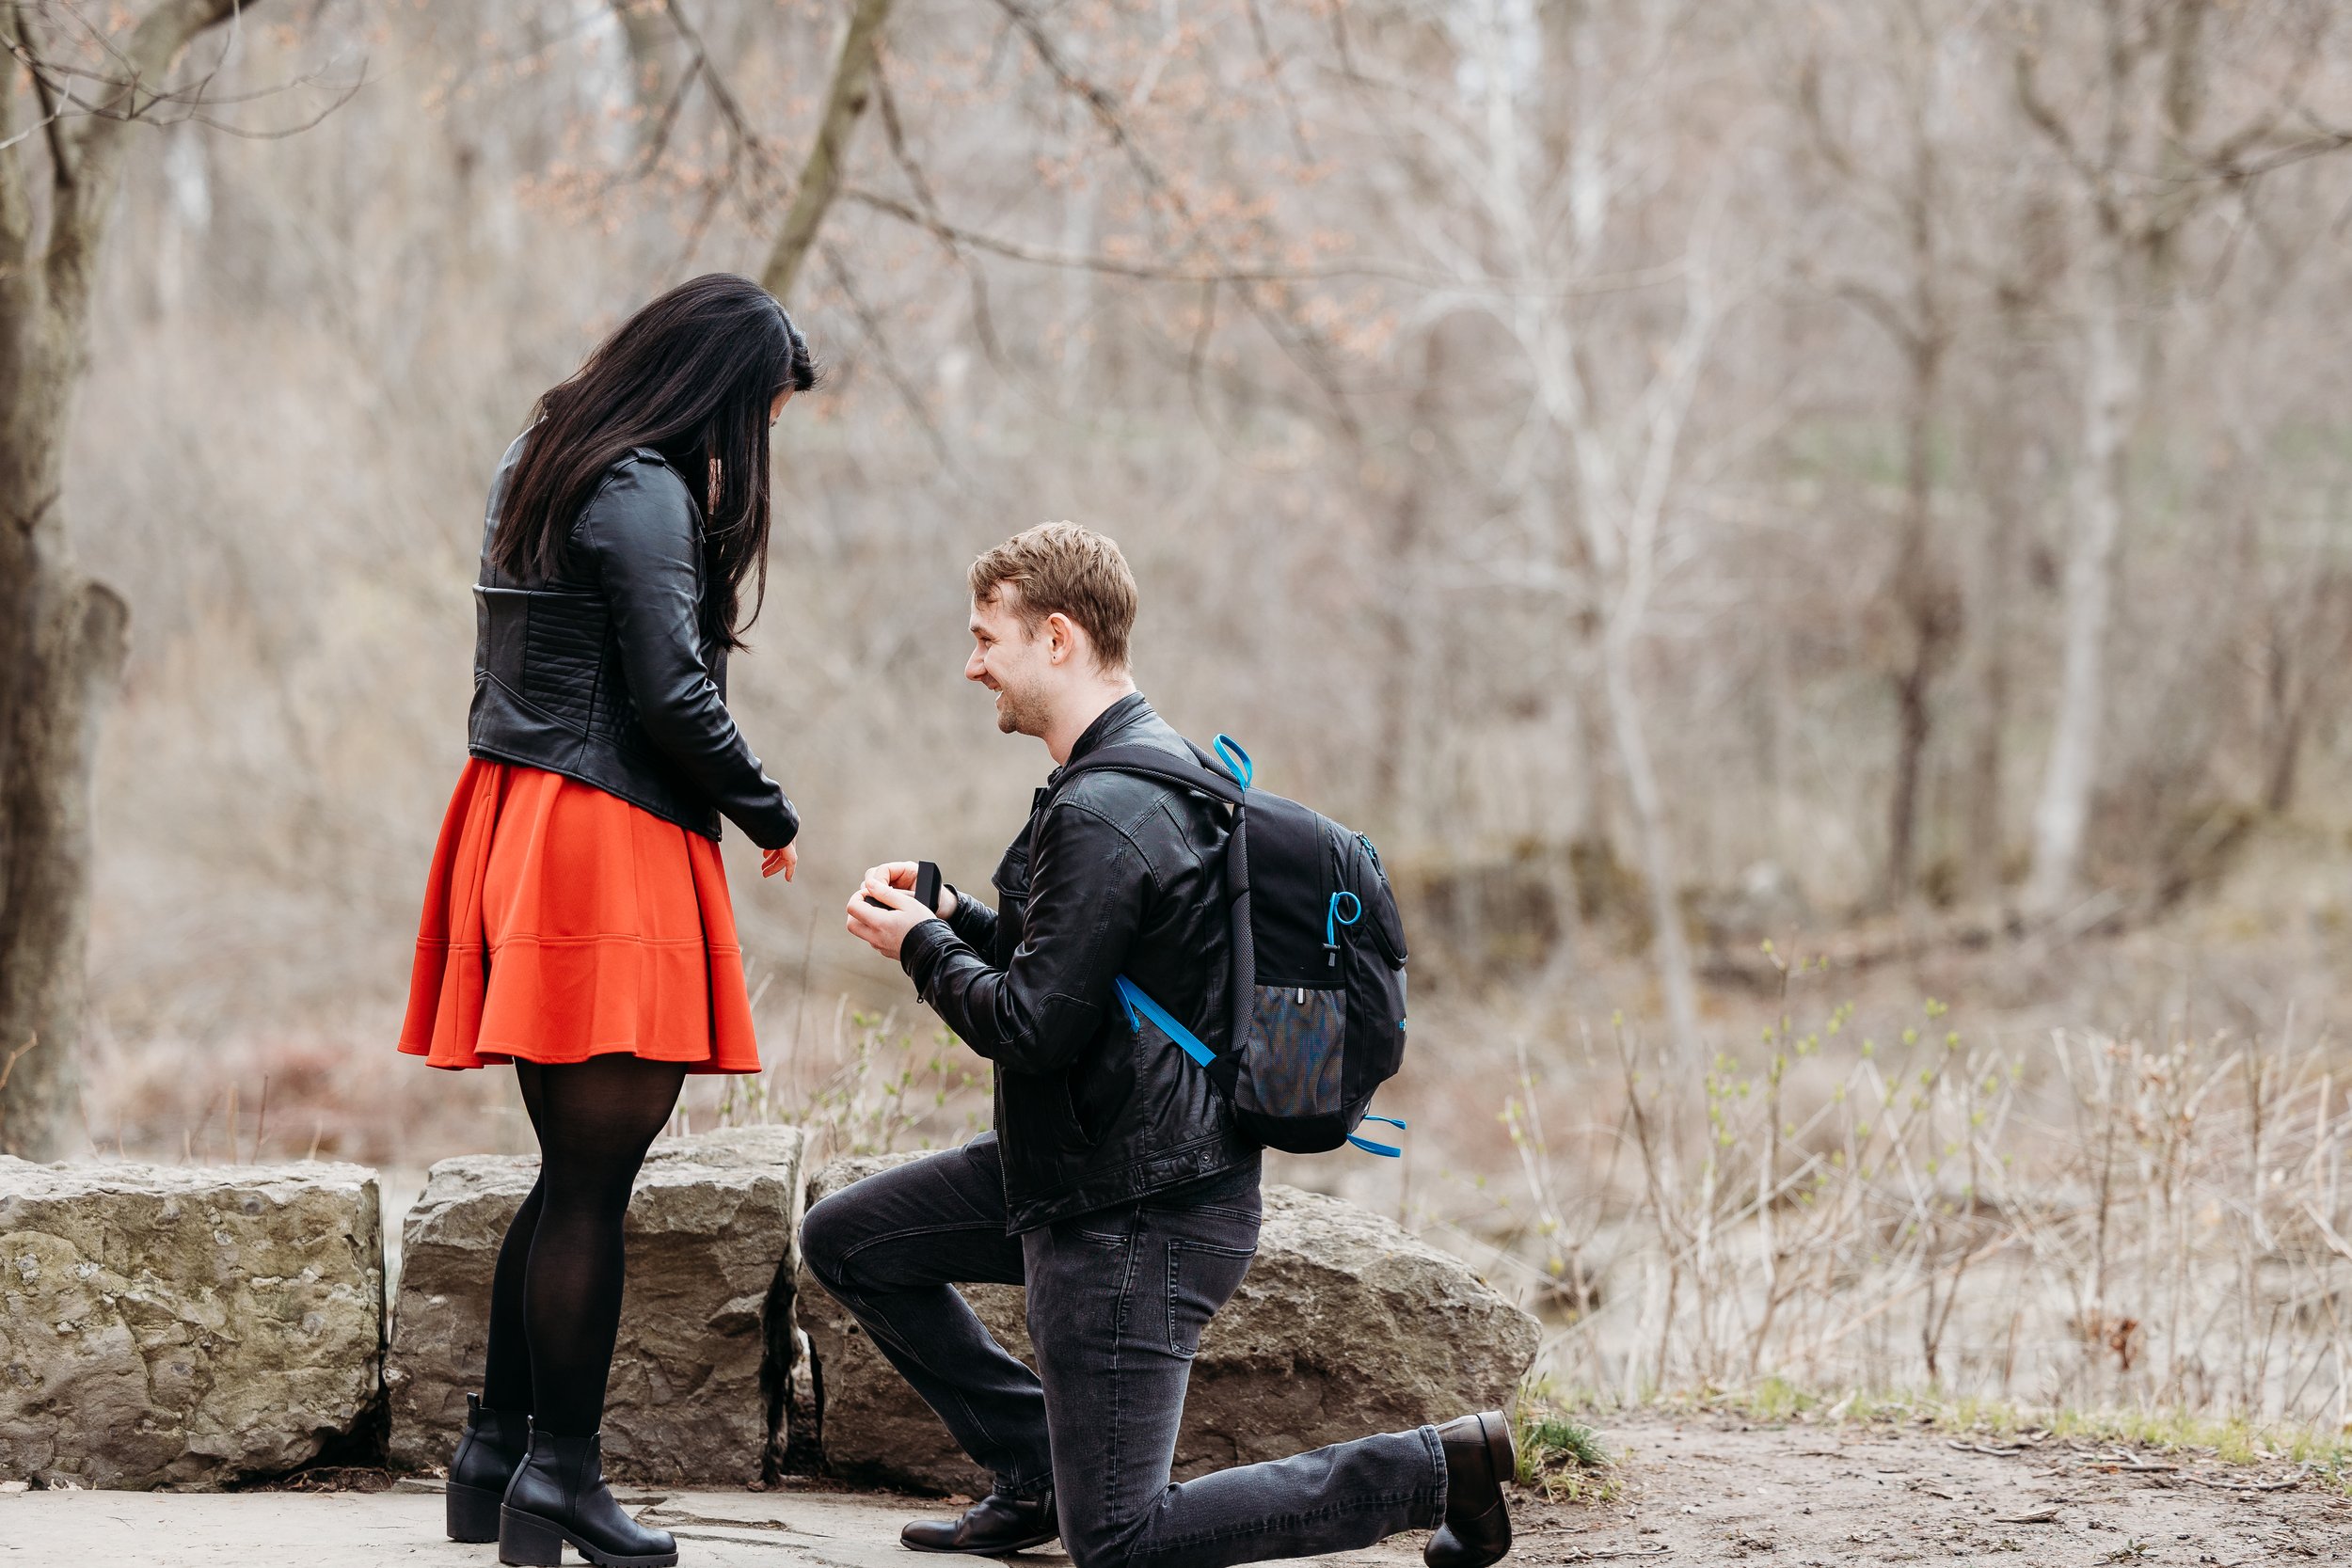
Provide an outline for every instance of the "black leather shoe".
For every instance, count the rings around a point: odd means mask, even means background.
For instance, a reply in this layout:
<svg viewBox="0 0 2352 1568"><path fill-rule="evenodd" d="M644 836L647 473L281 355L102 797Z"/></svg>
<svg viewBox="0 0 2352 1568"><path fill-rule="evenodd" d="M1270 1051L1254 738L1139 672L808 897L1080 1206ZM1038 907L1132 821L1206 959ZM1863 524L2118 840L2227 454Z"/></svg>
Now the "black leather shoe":
<svg viewBox="0 0 2352 1568"><path fill-rule="evenodd" d="M998 1557L1039 1546L1057 1539L1059 1530L1051 1489L1036 1497L1025 1498L992 1493L953 1520L921 1520L909 1523L902 1530L901 1543L913 1550Z"/></svg>
<svg viewBox="0 0 2352 1568"><path fill-rule="evenodd" d="M454 1542L487 1543L499 1539L501 1501L514 1472L522 1462L529 1445L529 1416L483 1408L477 1396L469 1392L466 1428L449 1465L445 1495L448 1537Z"/></svg>
<svg viewBox="0 0 2352 1568"><path fill-rule="evenodd" d="M679 1560L672 1534L642 1526L619 1507L601 1475L600 1434L561 1437L533 1429L526 1460L516 1471L501 1507L500 1561L530 1568L558 1568L565 1542L578 1548L589 1562L611 1568L667 1568Z"/></svg>
<svg viewBox="0 0 2352 1568"><path fill-rule="evenodd" d="M1502 1487L1516 1476L1516 1456L1507 1419L1501 1412L1486 1412L1459 1418L1438 1428L1449 1474L1447 1500L1443 1521L1422 1550L1426 1568L1485 1568L1506 1555L1512 1544L1512 1531Z"/></svg>

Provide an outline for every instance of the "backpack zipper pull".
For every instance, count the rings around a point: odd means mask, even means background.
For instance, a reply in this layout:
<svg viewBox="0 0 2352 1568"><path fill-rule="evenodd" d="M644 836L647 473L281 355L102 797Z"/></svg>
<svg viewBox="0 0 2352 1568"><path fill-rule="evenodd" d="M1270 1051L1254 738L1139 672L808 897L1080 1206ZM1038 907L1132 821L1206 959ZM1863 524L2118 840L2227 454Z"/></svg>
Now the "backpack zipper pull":
<svg viewBox="0 0 2352 1568"><path fill-rule="evenodd" d="M1336 968L1339 953L1338 930L1341 926L1353 926L1362 916L1361 903L1351 891L1342 890L1331 895L1327 910L1327 938L1324 946L1327 956L1327 966ZM1350 911L1344 916L1340 913L1343 900L1346 902Z"/></svg>

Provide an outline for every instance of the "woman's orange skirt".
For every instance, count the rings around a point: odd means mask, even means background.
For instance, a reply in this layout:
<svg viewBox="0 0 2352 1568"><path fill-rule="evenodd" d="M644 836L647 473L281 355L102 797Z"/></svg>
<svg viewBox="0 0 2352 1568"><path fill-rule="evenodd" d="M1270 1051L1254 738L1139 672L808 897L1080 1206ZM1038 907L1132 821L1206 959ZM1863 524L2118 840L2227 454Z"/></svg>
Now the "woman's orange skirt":
<svg viewBox="0 0 2352 1568"><path fill-rule="evenodd" d="M544 1064L576 1063L605 1053L689 1064L694 1073L757 1072L759 1065L735 924L718 845L602 790L552 772L471 758L445 815L429 876L400 1048L440 1068L462 1069L522 1059Z"/></svg>

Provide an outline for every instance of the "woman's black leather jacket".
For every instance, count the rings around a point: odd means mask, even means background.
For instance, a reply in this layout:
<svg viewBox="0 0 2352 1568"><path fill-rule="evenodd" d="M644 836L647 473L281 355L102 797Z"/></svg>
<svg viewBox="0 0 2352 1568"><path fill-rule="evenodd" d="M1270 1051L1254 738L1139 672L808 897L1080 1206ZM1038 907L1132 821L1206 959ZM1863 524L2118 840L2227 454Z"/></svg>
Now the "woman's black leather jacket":
<svg viewBox="0 0 2352 1568"><path fill-rule="evenodd" d="M705 639L700 613L704 586L699 512L684 479L653 449L638 448L613 465L573 526L562 570L545 581L520 581L492 564L489 548L505 490L526 436L507 450L490 492L476 594L477 644L468 746L475 756L554 771L602 789L682 827L716 840L723 812L762 848L782 847L797 835L798 814L745 741L724 705L725 648Z"/></svg>

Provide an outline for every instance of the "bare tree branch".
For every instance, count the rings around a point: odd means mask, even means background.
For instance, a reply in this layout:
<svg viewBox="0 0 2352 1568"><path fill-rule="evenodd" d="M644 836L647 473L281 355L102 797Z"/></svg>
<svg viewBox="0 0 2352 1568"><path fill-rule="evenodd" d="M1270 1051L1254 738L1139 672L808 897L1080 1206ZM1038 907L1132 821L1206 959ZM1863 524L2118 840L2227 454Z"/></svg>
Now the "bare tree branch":
<svg viewBox="0 0 2352 1568"><path fill-rule="evenodd" d="M942 467L954 467L953 454L919 391L891 351L881 323L857 292L852 276L835 246L821 242L818 248L834 287L839 290L867 340L872 344L884 374L925 436Z"/></svg>
<svg viewBox="0 0 2352 1568"><path fill-rule="evenodd" d="M735 144L739 150L749 155L754 165L755 199L763 199L778 170L763 139L710 57L707 47L679 0L664 0L672 24L691 53L693 65L706 82L713 103L727 125Z"/></svg>
<svg viewBox="0 0 2352 1568"><path fill-rule="evenodd" d="M241 16L245 0L161 0L137 22L122 49L125 75L111 94L94 103L91 116L65 138L66 160L57 169L45 267L52 296L70 311L78 311L87 299L97 246L117 182L127 130L150 106L169 97L163 87L174 63L199 33Z"/></svg>
<svg viewBox="0 0 2352 1568"><path fill-rule="evenodd" d="M785 299L842 185L850 140L869 102L876 57L895 0L856 0L834 58L826 103L798 179L792 202L761 276L761 284L780 299Z"/></svg>
<svg viewBox="0 0 2352 1568"><path fill-rule="evenodd" d="M32 221L24 158L0 156L0 292L11 293L22 277L22 263L30 241ZM0 153L4 153L43 128L40 122L22 130L15 129L18 100L15 72L9 71L0 83ZM13 41L16 19L13 13L0 14L0 41Z"/></svg>
<svg viewBox="0 0 2352 1568"><path fill-rule="evenodd" d="M1295 150L1302 161L1311 161L1314 156L1296 101L1284 80L1282 60L1275 52L1259 0L1245 0L1245 7L1267 80L1281 105Z"/></svg>
<svg viewBox="0 0 2352 1568"><path fill-rule="evenodd" d="M1182 224L1181 242L1186 249L1202 251L1227 277L1237 271L1182 193L1168 181L1131 131L1111 94L1075 71L1066 60L1035 12L1020 0L996 0L1026 40L1034 55L1063 88L1083 103L1147 186ZM1257 289L1239 290L1245 307L1290 358L1321 390L1342 431L1351 442L1360 438L1360 424L1329 367L1322 335L1262 301Z"/></svg>

